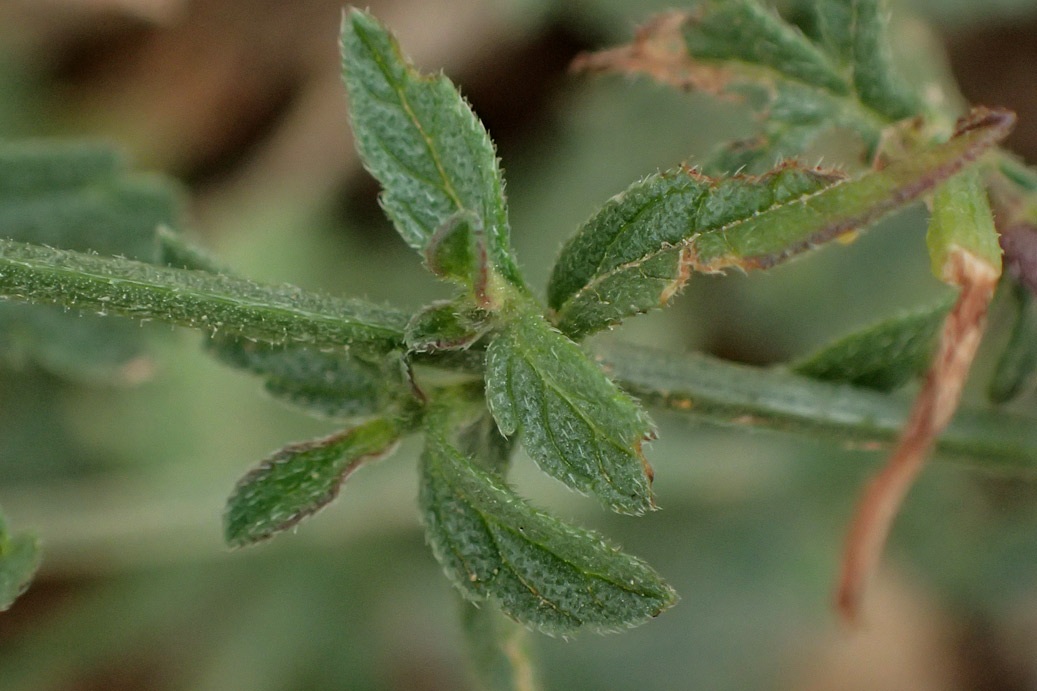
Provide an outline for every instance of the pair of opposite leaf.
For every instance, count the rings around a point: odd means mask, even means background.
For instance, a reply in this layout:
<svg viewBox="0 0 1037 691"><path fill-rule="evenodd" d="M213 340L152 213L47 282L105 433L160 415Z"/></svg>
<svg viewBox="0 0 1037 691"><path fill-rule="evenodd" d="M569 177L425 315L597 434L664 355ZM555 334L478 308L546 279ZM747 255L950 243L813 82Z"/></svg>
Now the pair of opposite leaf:
<svg viewBox="0 0 1037 691"><path fill-rule="evenodd" d="M344 69L357 145L366 166L383 185L382 205L405 240L421 253L432 272L461 284L463 294L445 308L428 309L406 332L423 334L411 352L434 352L468 346L488 333L484 396L501 432L517 435L541 468L579 490L594 493L613 509L636 514L651 507L650 472L639 447L652 429L640 407L611 383L571 340L549 326L525 286L511 252L502 178L492 144L477 118L445 77L420 77L402 57L392 37L369 16L355 10L346 17L343 34ZM714 178L683 168L652 176L605 204L563 249L547 291L553 324L574 339L670 301L693 271L766 268L806 249L862 227L930 191L965 168L1008 133L1013 116L1001 111L977 111L950 137L857 178L787 163L763 175ZM365 458L385 452L399 435L423 424L428 444L422 462L422 506L432 548L454 582L472 598L496 600L509 615L548 631L565 632L584 626L605 630L635 623L660 612L674 597L646 566L527 506L502 483L506 462L488 463L486 448L459 443L461 431L445 403L456 391L423 391L421 411L395 420L383 418L308 445L288 447L244 479L228 505L228 536L237 545L263 538L311 513L333 497L342 478ZM777 72L792 68L791 81L829 92L824 98L858 99L869 108L899 118L905 105L862 76L847 87L836 68L826 72L821 50L802 50L795 33L753 2L714 3L720 19L700 46L702 53L723 59L735 57L725 42L743 44L745 35L726 35L725 12L734 12L751 32L755 25L777 50L749 57ZM916 337L914 365L928 353ZM874 377L890 377L881 362Z"/></svg>

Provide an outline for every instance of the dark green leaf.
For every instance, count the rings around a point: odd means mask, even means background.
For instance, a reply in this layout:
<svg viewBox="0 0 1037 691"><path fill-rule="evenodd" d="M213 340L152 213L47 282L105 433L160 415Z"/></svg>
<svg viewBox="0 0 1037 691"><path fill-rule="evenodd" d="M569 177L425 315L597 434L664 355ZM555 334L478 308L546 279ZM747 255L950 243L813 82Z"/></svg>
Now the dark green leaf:
<svg viewBox="0 0 1037 691"><path fill-rule="evenodd" d="M892 391L924 372L934 351L940 329L953 303L952 299L940 303L931 308L894 317L840 339L792 367L793 371L808 377L836 382L842 382L883 391Z"/></svg>
<svg viewBox="0 0 1037 691"><path fill-rule="evenodd" d="M683 168L645 179L606 204L564 247L552 274L547 297L556 324L566 333L576 338L606 327L626 317L666 304L694 272L718 272L727 268L766 269L790 257L846 233L864 227L922 195L976 160L1010 131L1015 116L1005 111L978 110L948 142L912 154L848 182L824 172L786 164L762 177L739 177L715 180Z"/></svg>
<svg viewBox="0 0 1037 691"><path fill-rule="evenodd" d="M893 63L888 27L889 11L884 0L853 0L852 63L854 87L863 103L889 119L897 120L918 115L921 111L921 100L900 77Z"/></svg>
<svg viewBox="0 0 1037 691"><path fill-rule="evenodd" d="M651 471L642 454L642 441L653 436L651 423L639 405L616 387L592 361L573 342L547 325L537 313L519 312L488 347L486 369L486 397L501 431L508 435L518 431L525 449L544 471L573 488L596 495L606 505L619 512L637 514L652 508Z"/></svg>
<svg viewBox="0 0 1037 691"><path fill-rule="evenodd" d="M324 507L337 496L344 481L365 462L392 452L402 430L399 422L377 419L319 440L289 445L278 451L241 479L228 500L224 518L225 538L228 544L235 547L251 544L268 538L291 527Z"/></svg>
<svg viewBox="0 0 1037 691"><path fill-rule="evenodd" d="M316 347L354 347L365 351L384 352L401 347L406 317L397 311L356 300L337 299L306 292L291 286L271 287L232 277L160 267L118 258L107 258L0 240L0 297L73 307L78 309L148 319L239 336L273 344L301 343Z"/></svg>
<svg viewBox="0 0 1037 691"><path fill-rule="evenodd" d="M521 625L504 617L494 607L480 606L467 601L462 603L461 623L471 669L480 689L484 691L535 691L540 688L530 650L531 644L527 630Z"/></svg>
<svg viewBox="0 0 1037 691"><path fill-rule="evenodd" d="M493 417L484 409L482 414L473 422L462 428L458 434L458 446L463 455L479 465L482 469L503 479L506 476L514 446L514 439L501 434Z"/></svg>
<svg viewBox="0 0 1037 691"><path fill-rule="evenodd" d="M319 415L335 418L350 418L388 412L395 404L412 400L412 392L404 365L396 353L370 362L347 352L319 350L296 344L272 345L218 334L206 341L206 349L224 363L264 377L264 387L272 396ZM219 274L232 275L214 257L179 234L166 229L159 229L160 261L170 266Z"/></svg>
<svg viewBox="0 0 1037 691"><path fill-rule="evenodd" d="M748 65L766 66L787 78L837 93L849 93L849 86L836 65L815 45L798 30L755 0L707 0L684 26L684 38L689 54L698 59L712 61L734 61Z"/></svg>
<svg viewBox="0 0 1037 691"><path fill-rule="evenodd" d="M485 232L492 265L504 278L518 285L521 281L511 253L502 177L492 142L481 123L450 81L443 74L423 78L403 56L394 38L370 15L355 8L346 13L342 34L344 76L350 98L350 111L358 150L368 170L383 184L382 204L406 242L423 253L438 230L459 214L473 214Z"/></svg>
<svg viewBox="0 0 1037 691"><path fill-rule="evenodd" d="M38 568L40 560L40 553L37 539L33 535L26 533L10 534L1 513L0 515L0 612L6 611L27 588Z"/></svg>
<svg viewBox="0 0 1037 691"><path fill-rule="evenodd" d="M1015 280L1008 280L1002 285L1011 291L1016 310L1015 320L1009 342L1000 357L988 391L989 398L996 403L1008 402L1032 386L1037 370L1037 306L1032 292L1025 286Z"/></svg>
<svg viewBox="0 0 1037 691"><path fill-rule="evenodd" d="M208 350L224 363L265 377L265 389L273 396L318 414L334 418L349 418L387 412L395 406L414 400L405 365L399 357L391 354L377 361L369 361L346 352L327 352L296 345L276 346L239 339L218 337L208 342Z"/></svg>
<svg viewBox="0 0 1037 691"><path fill-rule="evenodd" d="M812 438L827 437L855 447L877 450L890 448L897 441L909 412L910 400L843 384L835 384L800 376L785 370L759 368L736 364L700 354L672 354L639 345L614 343L600 344L595 350L607 373L646 403L698 420L725 425L785 431ZM976 468L1031 475L1037 472L1037 419L984 409L960 409L936 443L939 457L966 462Z"/></svg>
<svg viewBox="0 0 1037 691"><path fill-rule="evenodd" d="M633 626L657 615L676 601L675 593L643 562L620 552L594 534L565 524L527 504L499 480L468 461L447 439L443 429L429 427L423 460L420 500L429 543L453 583L471 600L493 599L505 613L524 624L552 634L570 634L582 629L605 632Z"/></svg>
<svg viewBox="0 0 1037 691"><path fill-rule="evenodd" d="M854 0L813 0L810 4L818 32L827 52L831 55L838 57L842 62L847 62L852 58L853 42L853 20Z"/></svg>

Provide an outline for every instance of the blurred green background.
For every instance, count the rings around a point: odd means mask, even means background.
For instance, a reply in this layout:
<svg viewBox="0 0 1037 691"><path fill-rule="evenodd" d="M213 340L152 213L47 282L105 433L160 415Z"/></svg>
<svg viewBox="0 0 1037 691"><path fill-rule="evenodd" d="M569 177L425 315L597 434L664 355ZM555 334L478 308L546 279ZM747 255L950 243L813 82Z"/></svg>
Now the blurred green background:
<svg viewBox="0 0 1037 691"><path fill-rule="evenodd" d="M239 476L274 449L336 428L264 397L254 377L223 367L202 352L197 334L145 324L149 349L133 384L72 381L25 361L0 370L0 503L12 526L36 529L45 548L42 572L30 591L0 621L0 690L89 689L454 689L466 687L455 595L426 548L416 512L416 444L353 477L335 505L295 531L260 547L229 553L219 537L223 502ZM829 606L842 536L858 493L882 456L784 436L702 426L660 414L661 437L649 450L661 512L639 519L611 516L542 475L520 453L513 481L535 503L608 535L655 566L683 596L678 606L644 627L619 635L536 640L549 689L1037 689L1037 485L938 465L929 469L907 501L860 633L842 630ZM168 172L184 181L191 194L190 234L249 277L416 307L448 292L428 276L376 207L377 188L353 154L336 46L341 4L327 0L52 0L36 3L4 0L0 13L0 136L100 137L123 145L141 168ZM494 136L506 172L515 246L531 284L543 286L560 244L602 202L645 174L704 156L719 139L750 134L753 120L737 106L640 82L569 75L566 67L576 52L627 40L636 24L673 3L650 0L371 0L370 5L426 72L442 67L458 83ZM929 273L920 208L880 224L851 246L834 246L766 274L696 277L671 309L631 321L610 336L767 365L806 353L833 337L898 309L928 304L943 290ZM1011 145L1037 161L1037 3L1030 0L916 2L912 4L948 42L950 64L971 101L1017 109L1021 121ZM975 379L977 401L1006 326L997 305Z"/></svg>

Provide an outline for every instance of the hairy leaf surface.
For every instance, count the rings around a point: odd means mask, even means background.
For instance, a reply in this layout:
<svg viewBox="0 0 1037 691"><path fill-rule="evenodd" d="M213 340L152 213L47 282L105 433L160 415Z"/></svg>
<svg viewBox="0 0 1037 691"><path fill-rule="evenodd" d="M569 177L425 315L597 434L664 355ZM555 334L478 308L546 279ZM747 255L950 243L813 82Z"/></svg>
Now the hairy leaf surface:
<svg viewBox="0 0 1037 691"><path fill-rule="evenodd" d="M793 370L802 375L834 382L844 382L881 391L891 391L905 384L912 378L924 372L934 351L941 326L953 304L953 299L944 301L930 308L889 318L877 324L839 339L794 366Z"/></svg>
<svg viewBox="0 0 1037 691"><path fill-rule="evenodd" d="M543 470L575 489L596 495L606 505L619 512L637 514L652 508L651 483L652 473L642 454L641 442L652 436L652 425L638 404L615 386L575 343L548 326L539 314L518 313L491 344L487 352L486 395L491 410L503 434L519 433L524 448Z"/></svg>
<svg viewBox="0 0 1037 691"><path fill-rule="evenodd" d="M593 533L570 526L528 505L499 479L474 465L452 445L442 429L429 428L423 457L420 501L429 541L436 556L453 583L471 600L493 599L505 613L523 623L550 634L571 634L580 630L611 631L634 626L658 614L676 601L675 592L645 563L618 551Z"/></svg>
<svg viewBox="0 0 1037 691"><path fill-rule="evenodd" d="M351 347L372 352L385 352L402 347L405 316L395 310L356 300L338 299L310 293L291 286L272 287L233 277L161 267L119 258L105 258L87 254L0 240L0 297L51 304L142 319L155 319L178 325L235 335L272 344L302 343L316 347Z"/></svg>
<svg viewBox="0 0 1037 691"><path fill-rule="evenodd" d="M1006 111L976 111L951 140L890 163L884 168L847 181L827 173L786 164L765 176L712 179L683 168L650 177L609 201L563 248L548 285L548 302L558 327L571 336L579 337L614 324L624 318L666 304L694 272L717 272L733 266L744 270L765 269L845 233L865 227L886 214L914 200L958 172L1009 133L1015 117Z"/></svg>
<svg viewBox="0 0 1037 691"><path fill-rule="evenodd" d="M382 205L407 243L423 252L437 232L460 212L473 214L486 232L489 254L496 270L513 283L521 283L511 252L502 178L494 147L484 127L450 81L443 75L422 77L403 56L394 38L370 15L354 8L345 15L342 37L344 75L350 98L350 111L357 147L366 167L383 185Z"/></svg>
<svg viewBox="0 0 1037 691"><path fill-rule="evenodd" d="M228 500L224 521L226 541L232 546L243 546L266 539L293 526L330 503L338 494L343 483L363 463L391 452L401 433L400 423L385 419L377 419L354 428L317 440L289 445L278 451L241 479Z"/></svg>

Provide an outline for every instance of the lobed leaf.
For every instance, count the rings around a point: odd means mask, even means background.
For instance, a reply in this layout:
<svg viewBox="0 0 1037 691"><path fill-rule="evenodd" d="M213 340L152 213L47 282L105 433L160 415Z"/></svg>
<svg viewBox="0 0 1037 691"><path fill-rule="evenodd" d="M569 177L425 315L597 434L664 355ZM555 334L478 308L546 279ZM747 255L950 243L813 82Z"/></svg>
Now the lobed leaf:
<svg viewBox="0 0 1037 691"><path fill-rule="evenodd" d="M676 595L651 568L639 560L618 551L595 534L567 525L527 504L497 478L472 464L449 442L443 429L430 426L427 430L419 500L429 542L436 557L456 587L472 601L491 599L510 617L546 633L567 635L584 629L603 632L634 626L657 615L675 602Z"/></svg>
<svg viewBox="0 0 1037 691"><path fill-rule="evenodd" d="M1032 386L1037 370L1037 308L1033 294L1026 286L1014 279L1003 284L1011 291L1016 311L1014 323L1009 341L999 359L988 389L988 396L994 403L1004 403L1017 397Z"/></svg>
<svg viewBox="0 0 1037 691"><path fill-rule="evenodd" d="M502 176L490 137L467 103L444 75L422 77L403 56L395 39L370 15L354 8L345 15L342 33L343 66L357 148L366 167L382 185L381 204L406 242L423 253L439 229L455 220L458 214L474 216L486 235L487 248L493 267L506 279L519 286L521 280L511 252Z"/></svg>
<svg viewBox="0 0 1037 691"><path fill-rule="evenodd" d="M953 304L952 299L942 301L930 308L896 316L842 338L794 365L791 369L801 375L833 382L844 382L881 391L893 391L925 371L935 349L940 329Z"/></svg>
<svg viewBox="0 0 1037 691"><path fill-rule="evenodd" d="M221 275L161 267L119 258L110 258L0 240L0 297L145 319L156 319L173 324L239 336L271 344L301 343L315 347L350 347L380 354L402 347L405 318L400 312L360 301L333 298L306 292L291 286L274 287Z"/></svg>
<svg viewBox="0 0 1037 691"><path fill-rule="evenodd" d="M28 587L39 566L40 560L40 553L37 538L29 533L10 534L2 514L0 514L0 612L8 610L14 602Z"/></svg>
<svg viewBox="0 0 1037 691"><path fill-rule="evenodd" d="M228 500L224 518L225 540L233 547L245 546L268 538L293 526L330 503L338 494L343 483L362 464L392 452L402 431L401 422L385 419L376 419L367 423L317 440L289 445L278 451L241 479Z"/></svg>
<svg viewBox="0 0 1037 691"><path fill-rule="evenodd" d="M716 180L683 168L650 177L610 201L567 242L552 272L547 295L554 323L574 339L607 327L626 317L664 305L681 289L693 271L716 272L729 268L765 269L838 236L866 226L921 196L975 161L978 156L1008 135L1015 117L1007 111L981 109L974 112L950 140L889 163L885 168L845 181L833 174L786 164L762 177L736 177Z"/></svg>
<svg viewBox="0 0 1037 691"><path fill-rule="evenodd" d="M606 505L620 513L639 514L653 507L651 492L652 471L643 457L641 443L653 435L651 422L637 403L617 388L577 345L550 327L537 313L516 313L488 347L486 366L486 400L503 434L519 433L524 448L543 470L576 490L594 494Z"/></svg>

